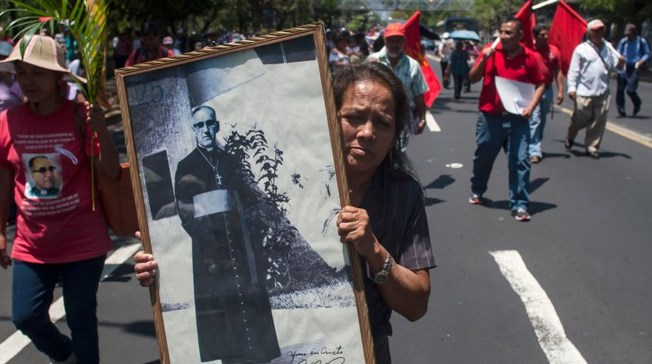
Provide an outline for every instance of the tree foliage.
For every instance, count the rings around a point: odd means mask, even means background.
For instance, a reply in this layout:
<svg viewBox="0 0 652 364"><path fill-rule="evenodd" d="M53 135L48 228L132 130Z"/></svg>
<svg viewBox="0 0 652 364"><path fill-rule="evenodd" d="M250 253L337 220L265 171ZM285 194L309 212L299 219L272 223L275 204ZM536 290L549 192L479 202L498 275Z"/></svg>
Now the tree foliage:
<svg viewBox="0 0 652 364"><path fill-rule="evenodd" d="M584 0L569 2L585 19L600 18L608 23L617 24L621 29L623 24L630 22L640 25L645 21L652 21L652 3L648 0ZM477 18L482 29L497 29L501 21L515 14L525 2L524 0L475 0L470 16ZM554 14L555 4L543 8L534 12L538 19L543 18L549 22ZM544 0L534 0L535 4Z"/></svg>
<svg viewBox="0 0 652 364"><path fill-rule="evenodd" d="M130 28L146 19L158 22L169 34L176 34L177 30L181 30L185 33L202 35L224 31L235 31L246 34L268 32L296 26L322 20L328 27L339 14L336 6L338 1L332 0L321 1L309 0L249 0L245 1L235 0L207 0L203 1L183 0L143 0L139 1L125 0L113 0L111 4L111 16L116 27L115 32Z"/></svg>
<svg viewBox="0 0 652 364"><path fill-rule="evenodd" d="M471 12L473 17L477 19L480 28L489 30L498 29L502 21L511 17L513 17L523 4L524 0L476 0L473 5Z"/></svg>
<svg viewBox="0 0 652 364"><path fill-rule="evenodd" d="M113 0L107 2L109 7L109 20L107 24L107 34L114 35L125 30L138 30L145 20L158 21L163 32L176 35L178 30L183 30L183 34L202 36L209 34L218 34L225 31L235 31L246 34L253 33L264 33L296 26L317 21L323 21L327 28L346 26L353 30L364 30L380 21L376 15L353 10L342 11L338 7L342 0L139 0ZM599 17L607 22L621 24L633 22L639 25L645 20L652 21L652 2L648 0L579 0L570 3L586 18ZM465 13L444 11L438 12L422 11L421 23L433 26L439 21L449 16L469 16L477 18L482 29L496 29L502 20L513 15L526 0L475 0L471 12ZM397 19L406 19L411 15L411 11L393 10L391 17ZM0 0L0 10L11 7L10 0ZM28 4L37 2L33 0L22 0ZM7 25L7 20L0 20L0 25ZM391 5L396 1L387 1Z"/></svg>
<svg viewBox="0 0 652 364"><path fill-rule="evenodd" d="M186 33L204 34L224 30L233 30L243 33L257 33L273 31L322 20L328 27L339 21L340 13L337 7L338 0L205 0L201 1L191 0L108 0L109 11L108 34L115 34L127 30L137 30L144 21L156 21L166 33L175 34L180 28ZM0 0L0 9L11 8L10 0ZM34 0L24 0L23 3L31 5L39 2ZM9 20L0 20L0 25L6 25Z"/></svg>
<svg viewBox="0 0 652 364"><path fill-rule="evenodd" d="M596 17L604 20L610 23L623 24L630 22L640 25L644 21L652 21L652 3L648 0L584 0L579 3L581 11L589 18Z"/></svg>

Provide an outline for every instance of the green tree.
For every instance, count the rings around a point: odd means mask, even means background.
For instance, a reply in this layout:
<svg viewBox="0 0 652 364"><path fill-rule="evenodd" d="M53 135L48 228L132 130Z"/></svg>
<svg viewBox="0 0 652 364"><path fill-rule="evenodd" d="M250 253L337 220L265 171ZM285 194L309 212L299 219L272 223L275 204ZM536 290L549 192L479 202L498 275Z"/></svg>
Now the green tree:
<svg viewBox="0 0 652 364"><path fill-rule="evenodd" d="M509 17L513 17L523 4L524 0L476 0L474 3L470 13L470 16L478 20L480 29L492 30L499 28L501 22Z"/></svg>
<svg viewBox="0 0 652 364"><path fill-rule="evenodd" d="M640 25L644 21L652 21L652 3L648 0L584 0L579 2L581 10L586 19L596 17L601 19L610 23L623 24L630 22Z"/></svg>

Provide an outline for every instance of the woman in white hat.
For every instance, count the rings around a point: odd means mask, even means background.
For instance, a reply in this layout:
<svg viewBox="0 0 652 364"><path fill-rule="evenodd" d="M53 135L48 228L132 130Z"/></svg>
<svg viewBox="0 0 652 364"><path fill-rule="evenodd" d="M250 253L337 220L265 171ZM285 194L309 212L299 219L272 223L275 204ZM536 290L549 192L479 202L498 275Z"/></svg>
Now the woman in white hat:
<svg viewBox="0 0 652 364"><path fill-rule="evenodd" d="M12 306L12 319L17 328L30 338L36 347L56 363L98 363L99 359L96 307L96 293L106 254L111 246L106 223L101 207L92 209L92 192L90 155L95 156L94 168L108 177L115 178L119 173L118 155L106 126L101 107L74 103L64 97L65 83L64 76L71 74L65 67L65 56L62 49L53 38L34 34L22 53L17 45L6 60L0 62L0 69L12 69L28 102L0 113L0 266L5 268L13 263ZM72 333L71 338L64 335L50 322L48 312L56 282L62 282L67 321ZM5 230L8 203L12 195L19 209L14 240L10 259L7 254ZM39 181L45 179L56 193L39 194ZM99 145L88 141L99 140ZM36 163L46 160L50 163Z"/></svg>

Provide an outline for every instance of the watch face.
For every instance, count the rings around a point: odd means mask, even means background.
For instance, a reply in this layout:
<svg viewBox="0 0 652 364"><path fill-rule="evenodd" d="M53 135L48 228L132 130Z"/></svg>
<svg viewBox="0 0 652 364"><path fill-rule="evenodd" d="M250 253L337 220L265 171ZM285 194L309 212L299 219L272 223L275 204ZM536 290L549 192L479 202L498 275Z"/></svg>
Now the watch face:
<svg viewBox="0 0 652 364"><path fill-rule="evenodd" d="M381 284L385 282L388 276L387 272L383 271L380 271L374 278L374 283L379 284Z"/></svg>

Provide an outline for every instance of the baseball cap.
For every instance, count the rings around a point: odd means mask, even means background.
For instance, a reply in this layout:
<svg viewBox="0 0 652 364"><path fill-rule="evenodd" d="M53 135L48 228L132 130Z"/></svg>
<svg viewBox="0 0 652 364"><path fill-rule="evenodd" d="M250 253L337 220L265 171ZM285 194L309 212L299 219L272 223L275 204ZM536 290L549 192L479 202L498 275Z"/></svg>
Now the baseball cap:
<svg viewBox="0 0 652 364"><path fill-rule="evenodd" d="M70 74L70 71L66 68L65 61L65 55L61 46L52 38L48 36L35 34L31 36L22 56L19 44L27 40L27 36L20 40L6 59L0 62L0 70L5 71L14 72L13 65L13 61L21 61L31 65L50 70L63 73Z"/></svg>
<svg viewBox="0 0 652 364"><path fill-rule="evenodd" d="M164 45L173 45L174 41L172 37L171 36L167 36L163 38L162 43Z"/></svg>
<svg viewBox="0 0 652 364"><path fill-rule="evenodd" d="M628 23L625 27L625 29L624 34L627 35L636 34L636 25L632 24L633 23Z"/></svg>
<svg viewBox="0 0 652 364"><path fill-rule="evenodd" d="M384 32L383 37L386 38L394 36L398 36L405 37L405 31L401 23L395 22L396 23L391 23L387 25Z"/></svg>
<svg viewBox="0 0 652 364"><path fill-rule="evenodd" d="M604 24L600 19L595 19L588 22L587 26L587 30L595 30L599 29L604 28L605 25Z"/></svg>

